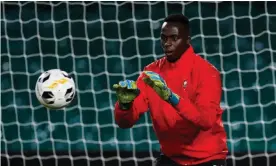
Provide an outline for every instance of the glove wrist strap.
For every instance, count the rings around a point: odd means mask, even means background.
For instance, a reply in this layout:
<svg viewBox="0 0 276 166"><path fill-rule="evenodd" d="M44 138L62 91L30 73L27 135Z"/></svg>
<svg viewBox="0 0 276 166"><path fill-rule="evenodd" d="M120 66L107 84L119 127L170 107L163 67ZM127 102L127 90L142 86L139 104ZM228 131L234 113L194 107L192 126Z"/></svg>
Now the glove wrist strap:
<svg viewBox="0 0 276 166"><path fill-rule="evenodd" d="M168 100L169 100L169 104L170 103L174 106L178 104L179 102L179 96L171 91L171 92L170 96Z"/></svg>

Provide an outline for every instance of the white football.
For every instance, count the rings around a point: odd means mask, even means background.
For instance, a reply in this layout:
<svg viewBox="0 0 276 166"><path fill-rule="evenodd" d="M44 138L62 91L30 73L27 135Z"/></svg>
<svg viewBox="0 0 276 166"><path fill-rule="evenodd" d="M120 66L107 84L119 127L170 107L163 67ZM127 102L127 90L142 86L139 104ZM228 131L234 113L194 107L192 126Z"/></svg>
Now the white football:
<svg viewBox="0 0 276 166"><path fill-rule="evenodd" d="M68 73L59 69L53 69L45 72L41 74L37 81L35 90L36 92L36 96L39 102L46 107L52 109L60 109L65 107L69 105L73 99L75 95L75 83L73 79L68 74Z"/></svg>

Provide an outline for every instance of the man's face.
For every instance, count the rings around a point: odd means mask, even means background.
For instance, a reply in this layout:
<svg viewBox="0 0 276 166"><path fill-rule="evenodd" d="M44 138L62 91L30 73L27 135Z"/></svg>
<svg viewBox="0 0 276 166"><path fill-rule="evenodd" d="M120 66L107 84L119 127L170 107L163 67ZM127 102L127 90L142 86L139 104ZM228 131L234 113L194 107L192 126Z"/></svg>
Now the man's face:
<svg viewBox="0 0 276 166"><path fill-rule="evenodd" d="M170 22L166 22L162 25L161 34L161 41L162 47L166 56L168 61L170 62L174 62L180 58L180 57L188 47L188 35L186 31L185 30L184 25L183 25L179 23Z"/></svg>

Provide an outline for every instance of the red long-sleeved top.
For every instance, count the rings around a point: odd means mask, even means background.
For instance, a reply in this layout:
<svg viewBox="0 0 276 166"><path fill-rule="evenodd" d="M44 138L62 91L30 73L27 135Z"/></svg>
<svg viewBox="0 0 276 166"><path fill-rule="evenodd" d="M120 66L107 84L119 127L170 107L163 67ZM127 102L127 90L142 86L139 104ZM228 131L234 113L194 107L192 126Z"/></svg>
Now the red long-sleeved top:
<svg viewBox="0 0 276 166"><path fill-rule="evenodd" d="M172 91L180 96L180 101L178 105L174 107L167 102L161 99L153 89L144 83L142 79L144 77L143 72L137 80L137 85L141 92L138 97L134 100L132 107L128 110L120 110L118 102L115 105L115 120L119 127L124 128L130 128L136 123L140 115L149 110L150 111L154 130L159 140L162 152L173 160L181 165L192 165L197 164L215 159L225 159L228 152L226 142L226 135L221 118L223 110L220 107L221 94L222 90L221 83L220 74L215 67L199 56L195 54L191 45L176 63L169 63L165 57L150 64L143 69L158 73L166 82L168 86Z"/></svg>

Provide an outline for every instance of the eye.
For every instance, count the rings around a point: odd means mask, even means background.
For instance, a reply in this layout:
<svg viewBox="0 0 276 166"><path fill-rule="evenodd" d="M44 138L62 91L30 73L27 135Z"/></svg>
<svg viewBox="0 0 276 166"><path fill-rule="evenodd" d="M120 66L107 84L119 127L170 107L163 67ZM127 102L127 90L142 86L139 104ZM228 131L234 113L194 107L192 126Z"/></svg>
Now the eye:
<svg viewBox="0 0 276 166"><path fill-rule="evenodd" d="M161 40L166 41L166 36L162 35L161 36Z"/></svg>

